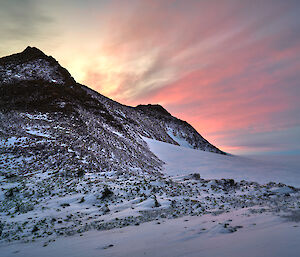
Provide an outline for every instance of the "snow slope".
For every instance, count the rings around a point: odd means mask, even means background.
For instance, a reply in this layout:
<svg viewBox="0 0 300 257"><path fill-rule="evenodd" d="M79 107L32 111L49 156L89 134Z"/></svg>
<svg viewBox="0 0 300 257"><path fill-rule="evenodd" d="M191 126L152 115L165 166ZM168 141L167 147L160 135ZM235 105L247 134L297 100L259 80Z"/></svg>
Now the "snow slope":
<svg viewBox="0 0 300 257"><path fill-rule="evenodd" d="M242 180L253 181L261 183L266 183L271 181L284 183L298 187L300 186L300 164L298 156L290 157L282 156L275 159L265 157L266 160L258 160L250 158L237 156L219 155L214 153L199 151L185 147L173 145L147 138L143 138L147 143L151 151L162 160L166 163L163 171L171 177L185 175L196 172L200 173L202 178L209 179L213 179L232 178L239 181ZM288 158L289 163L285 162Z"/></svg>
<svg viewBox="0 0 300 257"><path fill-rule="evenodd" d="M159 222L156 221L142 224L139 226L132 226L120 229L116 229L105 231L92 231L84 234L60 239L45 247L39 242L28 244L14 244L5 246L0 248L2 256L8 257L12 256L21 257L38 257L42 256L47 257L57 256L88 257L128 257L138 257L143 256L162 257L220 257L280 257L284 256L295 257L299 256L300 247L299 243L300 231L298 224L294 222L286 222L281 218L266 214L248 217L244 210L231 213L227 213L217 216L186 217L173 220L163 220ZM224 231L223 224L229 223L233 219L234 226L242 227L234 233L228 233Z"/></svg>
<svg viewBox="0 0 300 257"><path fill-rule="evenodd" d="M194 257L237 256L276 257L282 256L297 257L299 252L300 190L280 183L259 184L254 182L226 180L215 180L224 177L240 180L247 176L253 180L263 181L274 180L284 181L284 173L277 169L279 175L275 180L271 172L278 166L239 157L226 156L194 150L149 139L143 138L158 157L166 162L165 168L166 176L161 174L104 172L98 173L88 173L79 178L60 177L55 174L41 173L17 180L9 177L0 177L0 226L2 237L0 243L0 254L5 257L16 256L24 257L47 256L85 257L104 256L162 256L166 257L187 256ZM199 177L197 172L206 177L215 178L206 180ZM111 192L105 196L105 188L109 188ZM245 174L252 171L250 175Z"/></svg>

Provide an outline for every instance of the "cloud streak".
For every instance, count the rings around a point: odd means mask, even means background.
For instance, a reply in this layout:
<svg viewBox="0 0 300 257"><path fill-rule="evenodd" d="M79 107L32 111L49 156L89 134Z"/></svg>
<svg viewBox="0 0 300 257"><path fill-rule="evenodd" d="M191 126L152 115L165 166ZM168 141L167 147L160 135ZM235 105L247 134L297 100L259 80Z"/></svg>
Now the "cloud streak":
<svg viewBox="0 0 300 257"><path fill-rule="evenodd" d="M288 134L300 125L300 103L298 99L300 92L299 82L300 54L300 5L298 1L286 0L260 1L256 0L242 1L233 0L187 1L168 0L164 1L131 0L113 1L73 1L67 0L62 3L58 1L43 1L43 6L35 1L26 0L20 5L25 11L16 21L9 20L20 33L16 33L7 26L1 32L7 38L19 35L21 40L31 35L28 31L33 31L44 50L57 57L79 81L90 86L101 93L129 105L136 105L142 103L161 103L173 114L192 123L195 128L212 142L225 150L237 152L259 152L266 151L299 150L298 143L286 139ZM52 35L47 44L38 39L49 25L50 20L57 24L59 33ZM11 5L6 7L13 16L18 14ZM33 17L28 16L31 9L35 10ZM21 24L30 24L26 28ZM46 13L38 11L47 9ZM292 132L291 139L296 134Z"/></svg>

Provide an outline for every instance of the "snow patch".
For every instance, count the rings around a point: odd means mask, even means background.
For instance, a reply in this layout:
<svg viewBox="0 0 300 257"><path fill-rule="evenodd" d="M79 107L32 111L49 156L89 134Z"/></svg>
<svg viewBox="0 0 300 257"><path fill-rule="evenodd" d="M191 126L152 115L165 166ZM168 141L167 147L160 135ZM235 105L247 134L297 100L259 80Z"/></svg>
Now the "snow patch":
<svg viewBox="0 0 300 257"><path fill-rule="evenodd" d="M281 164L278 157L276 162L257 160L239 156L231 156L196 150L170 144L143 137L144 141L146 141L151 151L162 160L166 163L164 167L164 173L172 177L176 176L185 175L196 172L200 173L202 177L209 179L214 179L231 178L239 181L243 180L254 181L261 183L267 183L271 181L279 182L298 187L300 186L300 179L299 166L293 165L289 166L284 160L285 156L282 156L282 162ZM297 155L295 158L300 159Z"/></svg>
<svg viewBox="0 0 300 257"><path fill-rule="evenodd" d="M175 136L174 134L174 130L170 128L167 129L167 134L176 142L181 146L184 147L188 148L192 148L193 150L193 146L188 143L184 138L177 136L179 135Z"/></svg>

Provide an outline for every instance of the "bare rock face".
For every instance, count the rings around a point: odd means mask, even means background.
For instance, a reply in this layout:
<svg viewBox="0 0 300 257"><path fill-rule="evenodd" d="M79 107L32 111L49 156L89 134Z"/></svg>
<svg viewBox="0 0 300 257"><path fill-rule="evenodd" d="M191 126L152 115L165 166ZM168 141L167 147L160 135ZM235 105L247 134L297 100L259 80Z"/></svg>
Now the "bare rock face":
<svg viewBox="0 0 300 257"><path fill-rule="evenodd" d="M136 107L126 106L112 100L75 81L66 69L60 66L54 58L33 47L27 47L23 52L6 57L0 58L0 171L25 172L52 171L68 176L77 176L86 172L110 171L112 170L122 172L133 171L159 172L163 163L150 151L142 136L178 145L183 145L196 149L218 153L225 154L206 140L191 126L187 123L174 117L159 105L140 105Z"/></svg>
<svg viewBox="0 0 300 257"><path fill-rule="evenodd" d="M153 123L159 122L159 126L163 127L163 129L168 135L165 140L161 137L153 136L155 139L178 145L180 145L192 148L221 154L226 154L211 144L205 139L189 124L185 121L180 120L173 116L166 110L162 106L158 105L153 105L149 104L147 105L137 105L136 109L140 110L147 116L151 119Z"/></svg>

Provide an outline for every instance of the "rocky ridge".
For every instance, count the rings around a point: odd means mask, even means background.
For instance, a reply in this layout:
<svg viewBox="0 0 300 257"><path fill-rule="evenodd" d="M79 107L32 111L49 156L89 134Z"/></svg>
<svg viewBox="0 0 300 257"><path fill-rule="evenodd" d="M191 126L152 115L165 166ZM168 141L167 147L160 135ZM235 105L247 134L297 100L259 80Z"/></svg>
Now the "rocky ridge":
<svg viewBox="0 0 300 257"><path fill-rule="evenodd" d="M72 176L84 172L140 170L138 171L156 172L161 169L162 163L148 148L141 136L147 137L173 144L179 144L176 139L186 140L191 148L225 154L209 143L195 130L187 123L172 116L160 106L154 105L131 107L123 105L112 100L75 81L68 72L52 57L46 55L36 48L28 47L23 52L6 57L0 58L0 144L0 172L12 171L20 173L29 172L51 171Z"/></svg>

